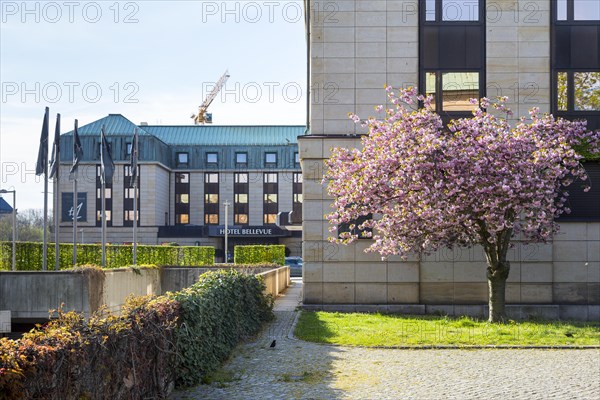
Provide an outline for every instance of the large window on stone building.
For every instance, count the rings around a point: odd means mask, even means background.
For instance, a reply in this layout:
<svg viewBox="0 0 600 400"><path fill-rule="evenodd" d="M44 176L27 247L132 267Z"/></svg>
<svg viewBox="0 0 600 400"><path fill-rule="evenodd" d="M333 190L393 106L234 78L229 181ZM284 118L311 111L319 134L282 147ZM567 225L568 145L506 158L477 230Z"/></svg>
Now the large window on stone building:
<svg viewBox="0 0 600 400"><path fill-rule="evenodd" d="M101 166L98 164L96 168L96 226L98 227L102 226L102 186L100 176L101 178ZM113 183L107 184L105 186L105 200L106 224L108 227L112 226L112 207L113 203L112 199L113 189Z"/></svg>
<svg viewBox="0 0 600 400"><path fill-rule="evenodd" d="M433 107L442 117L451 118L470 115L473 106L469 103L468 99L484 97L485 89L485 0L480 0L420 0L419 51L420 62L419 83L420 91L434 97Z"/></svg>
<svg viewBox="0 0 600 400"><path fill-rule="evenodd" d="M579 21L600 20L600 1L596 0L557 0L553 1L555 8L555 17L557 21Z"/></svg>
<svg viewBox="0 0 600 400"><path fill-rule="evenodd" d="M219 174L216 172L208 172L203 176L205 177L204 184L204 221L206 225L219 225Z"/></svg>
<svg viewBox="0 0 600 400"><path fill-rule="evenodd" d="M586 119L588 129L600 129L600 0L557 0L552 2L551 53L552 111L557 116L572 120ZM566 206L571 209L571 214L562 214L558 221L600 222L600 164L597 160L583 163L589 177L590 190L586 193L578 181L568 187L569 196Z"/></svg>
<svg viewBox="0 0 600 400"><path fill-rule="evenodd" d="M292 194L293 198L292 207L292 223L297 224L302 223L302 214L303 194L303 190L302 186L303 182L302 172L293 172L292 189Z"/></svg>
<svg viewBox="0 0 600 400"><path fill-rule="evenodd" d="M175 173L175 225L182 225L189 224L190 220L190 173Z"/></svg>
<svg viewBox="0 0 600 400"><path fill-rule="evenodd" d="M239 225L249 225L249 180L248 173L234 173L234 202L233 206L234 214L234 224Z"/></svg>
<svg viewBox="0 0 600 400"><path fill-rule="evenodd" d="M555 115L570 119L587 119L589 129L600 129L600 0L558 0L552 2L551 56L552 82L552 111Z"/></svg>
<svg viewBox="0 0 600 400"><path fill-rule="evenodd" d="M137 218L135 217L134 210L134 205L135 191L131 182L132 178L131 169L131 165L124 165L124 183L123 208L124 210L123 225L133 227L133 220L137 220L137 225L140 226L140 176L139 174L140 168L138 165L137 182Z"/></svg>
<svg viewBox="0 0 600 400"><path fill-rule="evenodd" d="M278 173L270 173L263 173L263 224L276 224L278 211Z"/></svg>

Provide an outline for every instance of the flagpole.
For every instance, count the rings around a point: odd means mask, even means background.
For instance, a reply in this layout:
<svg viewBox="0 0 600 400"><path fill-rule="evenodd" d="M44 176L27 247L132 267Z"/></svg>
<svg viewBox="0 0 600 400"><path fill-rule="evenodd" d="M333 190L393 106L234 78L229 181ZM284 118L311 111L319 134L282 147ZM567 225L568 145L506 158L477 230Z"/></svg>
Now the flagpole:
<svg viewBox="0 0 600 400"><path fill-rule="evenodd" d="M77 263L77 231L78 207L78 191L77 184L78 172L76 167L74 172L73 170L73 255L72 264L74 268ZM76 118L74 123L73 144L73 165L76 165L77 161L76 138L78 126L78 121Z"/></svg>
<svg viewBox="0 0 600 400"><path fill-rule="evenodd" d="M60 256L59 229L58 206L58 198L59 178L57 173L54 183L54 198L53 196L54 204L54 217L55 239L55 269L57 272L60 268Z"/></svg>
<svg viewBox="0 0 600 400"><path fill-rule="evenodd" d="M138 213L138 183L137 185L138 178L137 169L134 174L133 168L137 168L138 146L138 132L136 127L134 134L134 144L135 148L132 148L132 152L136 152L131 156L136 161L132 165L132 170L130 171L130 175L134 180L134 197L133 201L134 205L133 236L133 265L136 266L137 264L137 235Z"/></svg>
<svg viewBox="0 0 600 400"><path fill-rule="evenodd" d="M60 166L60 114L57 114L55 137L55 143L54 144L56 152L54 162L55 175L54 184L54 217L55 239L55 269L57 272L60 268L60 253L59 230L59 219L58 212L59 200Z"/></svg>
<svg viewBox="0 0 600 400"><path fill-rule="evenodd" d="M78 199L77 176L77 170L74 174L73 187L73 244L73 255L72 262L74 268L77 263L77 230L78 208Z"/></svg>
<svg viewBox="0 0 600 400"><path fill-rule="evenodd" d="M102 267L105 268L106 266L106 221L105 198L105 184L104 179L102 179L101 188L102 215L102 233L101 231L102 237Z"/></svg>
<svg viewBox="0 0 600 400"><path fill-rule="evenodd" d="M106 197L105 192L107 183L111 184L114 175L115 167L105 135L105 126L103 125L101 129L101 149L100 153L101 169L101 182L102 200L101 198L102 206L102 267L106 266L106 213L106 203L105 205Z"/></svg>
<svg viewBox="0 0 600 400"><path fill-rule="evenodd" d="M48 203L48 166L45 162L44 169L44 207L43 230L43 251L42 270L47 271L47 237Z"/></svg>
<svg viewBox="0 0 600 400"><path fill-rule="evenodd" d="M105 145L104 130L104 126L102 126L101 133L101 199L101 214L102 218L101 223L101 231L102 253L102 267L105 268L106 266L106 237L105 233L106 229L106 211L105 198L106 176L106 160L104 159L105 151L104 147Z"/></svg>
<svg viewBox="0 0 600 400"><path fill-rule="evenodd" d="M36 164L36 176L43 175L44 177L44 206L43 229L43 237L42 270L47 270L47 224L48 202L48 143L49 107L45 107L44 118L40 140L40 144L38 152L38 158Z"/></svg>

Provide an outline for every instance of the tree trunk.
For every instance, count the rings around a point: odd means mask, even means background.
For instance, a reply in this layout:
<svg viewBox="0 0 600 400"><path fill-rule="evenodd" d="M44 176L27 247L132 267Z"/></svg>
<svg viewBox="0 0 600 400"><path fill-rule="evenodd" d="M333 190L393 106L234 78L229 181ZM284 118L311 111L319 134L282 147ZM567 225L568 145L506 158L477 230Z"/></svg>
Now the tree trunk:
<svg viewBox="0 0 600 400"><path fill-rule="evenodd" d="M506 320L505 305L505 295L506 281L508 277L510 269L510 261L505 261L503 262L499 262L495 265L488 265L487 272L489 295L489 316L488 321L492 323L503 322Z"/></svg>

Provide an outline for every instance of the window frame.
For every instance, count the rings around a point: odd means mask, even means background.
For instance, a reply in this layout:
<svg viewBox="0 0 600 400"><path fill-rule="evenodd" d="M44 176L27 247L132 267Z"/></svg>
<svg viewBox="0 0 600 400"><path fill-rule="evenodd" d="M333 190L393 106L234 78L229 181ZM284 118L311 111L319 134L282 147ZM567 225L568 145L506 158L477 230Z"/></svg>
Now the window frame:
<svg viewBox="0 0 600 400"><path fill-rule="evenodd" d="M276 166L278 161L278 156L277 152L269 151L264 153L264 163L265 167L270 166ZM274 156L275 161L270 161L268 160L269 156Z"/></svg>
<svg viewBox="0 0 600 400"><path fill-rule="evenodd" d="M96 164L96 189L95 193L96 197L96 227L102 227L102 218L101 214L102 208L102 194L101 171L101 164ZM113 226L112 212L113 208L113 191L115 180L113 182L105 184L104 192L105 198L105 202L104 204L107 217L106 220L108 228ZM116 167L115 169L115 174L118 174Z"/></svg>
<svg viewBox="0 0 600 400"><path fill-rule="evenodd" d="M553 0L551 3L551 8L552 16L551 20L553 24L557 24L559 25L563 24L570 25L579 25L577 24L588 25L594 22L600 22L600 18L598 19L575 19L575 0L564 0L566 3L566 19L558 19L559 15L559 0Z"/></svg>
<svg viewBox="0 0 600 400"><path fill-rule="evenodd" d="M248 152L235 152L235 165L239 167L244 167L248 165ZM237 158L240 156L244 156L245 160L242 162Z"/></svg>
<svg viewBox="0 0 600 400"><path fill-rule="evenodd" d="M177 160L177 164L180 165L188 165L189 163L189 152L177 152L176 154ZM184 156L185 160L186 161L182 161L182 156Z"/></svg>
<svg viewBox="0 0 600 400"><path fill-rule="evenodd" d="M564 69L560 68L553 71L551 79L552 83L552 108L557 115L564 115L581 116L581 117L598 115L600 114L600 110L579 110L575 109L576 98L575 97L575 73L581 73L592 72L600 74L600 69L587 69L583 68L571 69ZM559 109L559 95L558 84L559 80L557 76L561 73L567 73L567 109L563 110Z"/></svg>
<svg viewBox="0 0 600 400"><path fill-rule="evenodd" d="M135 191L133 187L131 187L131 165L127 164L123 166L124 175L123 186L123 226L133 227L135 218L130 218L130 214L133 214L134 208L134 202L137 202L137 227L141 226L141 219L140 217L141 207L140 172L140 165L137 166L138 171L137 176L137 200L134 196Z"/></svg>
<svg viewBox="0 0 600 400"><path fill-rule="evenodd" d="M459 21L442 21L442 0L435 0L436 6L436 21L427 21L426 2L422 0L419 4L419 66L419 91L425 95L427 74L436 73L436 87L435 112L439 114L445 123L454 118L467 117L471 116L472 108L464 111L443 111L443 82L442 73L458 73L462 72L479 74L478 87L478 98L486 97L486 67L487 63L486 44L486 0L478 0L479 20ZM464 49L460 50L464 53L464 60L460 58L445 57L446 47L443 46L442 38L449 34L456 35L461 33L463 29L465 37L469 37L467 33L473 34L477 29L476 41L466 43Z"/></svg>
<svg viewBox="0 0 600 400"><path fill-rule="evenodd" d="M478 20L443 20L443 10L444 12L443 3L444 0L433 0L435 5L435 20L427 20L427 4L426 0L422 0L419 2L420 14L420 18L421 23L432 24L430 25L445 24L456 24L461 25L465 24L476 25L485 20L486 16L485 15L485 0L473 0L473 2L478 1ZM470 1L468 0L455 0L458 1Z"/></svg>
<svg viewBox="0 0 600 400"><path fill-rule="evenodd" d="M435 81L435 96L434 100L435 108L435 112L441 115L443 114L455 116L455 115L470 114L475 106L471 105L467 110L447 110L443 109L444 101L443 91L444 87L443 75L450 73L478 73L478 100L484 96L485 91L483 90L484 78L481 71L475 69L467 70L445 69L439 69L435 70L425 69L421 71L422 81L424 84L422 92L425 94L427 93L427 87L426 83L427 79L427 74L431 73L435 73L436 78Z"/></svg>
<svg viewBox="0 0 600 400"><path fill-rule="evenodd" d="M204 221L205 225L218 225L220 218L220 203L221 199L220 192L220 177L218 172L208 171L204 173ZM214 194L217 196L217 202L208 202ZM215 182L213 178L217 178Z"/></svg>
<svg viewBox="0 0 600 400"><path fill-rule="evenodd" d="M205 161L207 165L217 165L219 161L219 153L217 152L206 152L205 157ZM213 156L215 157L215 161L211 161L210 159L212 155Z"/></svg>
<svg viewBox="0 0 600 400"><path fill-rule="evenodd" d="M190 183L191 179L191 174L188 172L175 172L175 188L174 199L175 225L186 225L190 223L191 211L191 187ZM188 222L184 222L184 216L186 216ZM187 201L184 201L184 195Z"/></svg>

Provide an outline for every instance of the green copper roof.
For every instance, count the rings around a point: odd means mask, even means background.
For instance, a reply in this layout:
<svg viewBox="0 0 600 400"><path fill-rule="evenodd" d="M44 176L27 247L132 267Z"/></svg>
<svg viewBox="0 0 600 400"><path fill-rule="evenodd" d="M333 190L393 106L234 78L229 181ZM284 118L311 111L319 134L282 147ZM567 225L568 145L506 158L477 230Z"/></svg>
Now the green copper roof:
<svg viewBox="0 0 600 400"><path fill-rule="evenodd" d="M138 126L120 114L109 114L109 115L79 128L79 135L99 135L103 124L107 136L120 135L131 135L137 127L140 135L149 135L154 136L166 144L171 145L213 145L222 146L226 145L249 146L255 145L262 146L296 144L298 136L305 134L305 126L299 125L281 126L283 125L231 126L193 125L170 126L166 125ZM72 130L66 134L72 136Z"/></svg>
<svg viewBox="0 0 600 400"><path fill-rule="evenodd" d="M150 134L155 136L165 143L171 145L219 145L223 146L230 145L250 146L255 145L284 145L292 143L297 143L297 137L305 133L305 126L220 126L198 125L196 126L142 126L143 129Z"/></svg>
<svg viewBox="0 0 600 400"><path fill-rule="evenodd" d="M139 135L148 135L145 131L120 114L109 114L108 116L78 128L79 135L99 135L103 124L105 127L105 132L107 136L114 135L133 135L135 128L138 128ZM72 134L71 130L68 134Z"/></svg>

